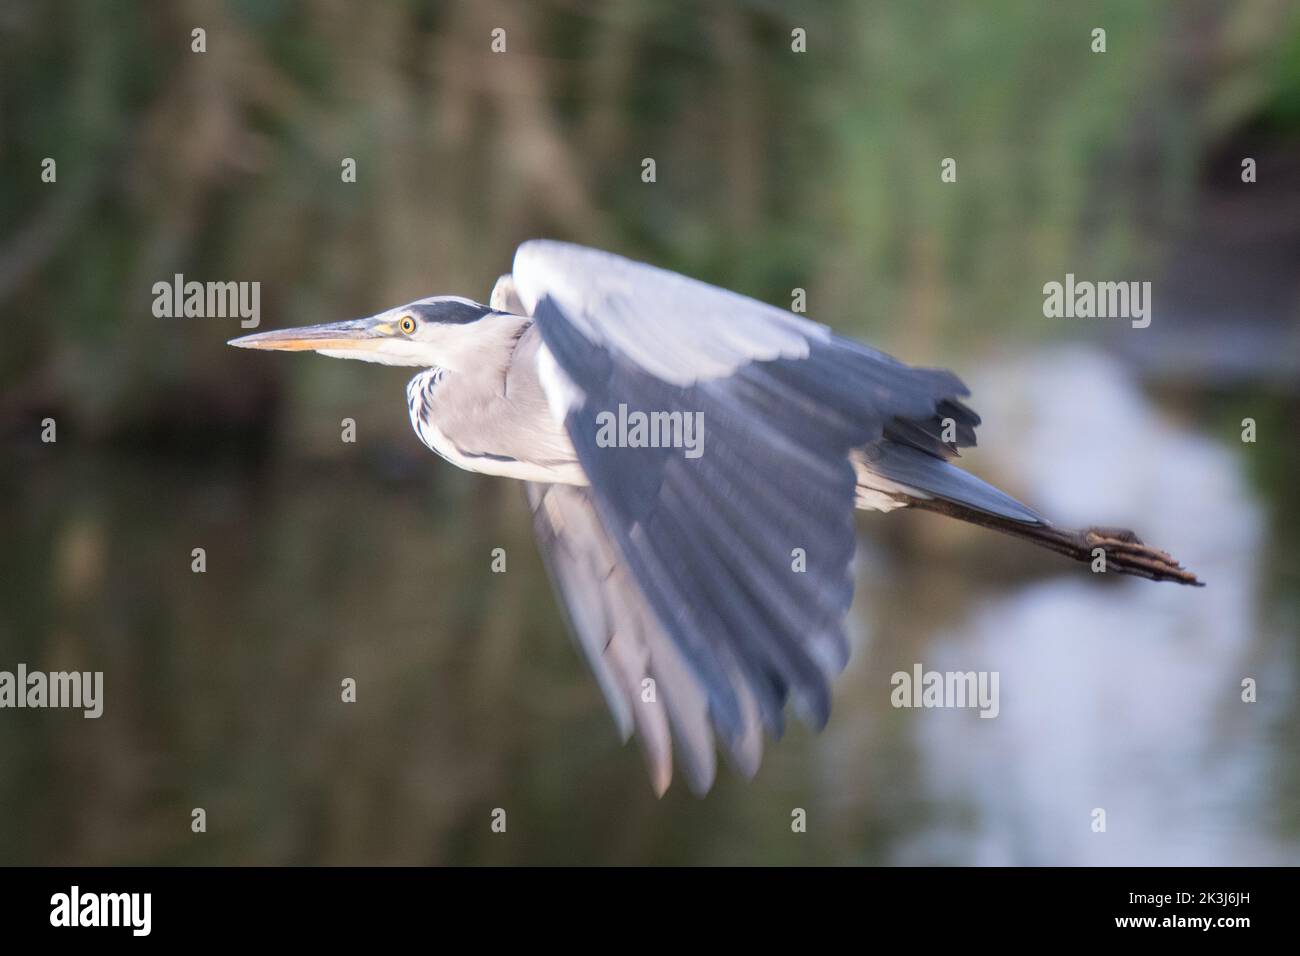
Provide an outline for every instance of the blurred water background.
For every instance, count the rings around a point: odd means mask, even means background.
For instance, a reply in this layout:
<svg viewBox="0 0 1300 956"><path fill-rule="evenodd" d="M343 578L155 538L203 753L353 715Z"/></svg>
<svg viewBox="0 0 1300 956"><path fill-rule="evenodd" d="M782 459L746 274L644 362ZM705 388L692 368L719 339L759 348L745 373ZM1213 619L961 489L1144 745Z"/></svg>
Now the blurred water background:
<svg viewBox="0 0 1300 956"><path fill-rule="evenodd" d="M887 3L415 2L9 2L0 22L0 666L105 671L105 713L0 710L0 863L1300 863L1300 493L1300 12L1292 2ZM803 287L811 316L917 364L950 365L966 378L985 423L969 465L1061 522L1129 524L1203 575L1205 590L1105 579L1025 545L930 515L862 515L853 656L822 735L794 726L750 783L727 771L704 801L679 786L657 801L567 637L534 546L517 486L459 472L428 453L410 431L402 392L408 370L226 349L237 319L154 319L152 283L172 278L261 282L262 329L358 316L437 291L484 298L519 241L539 234L604 246L784 305ZM1042 285L1065 277L1153 281L1153 324L1044 318ZM1000 671L1001 715L891 708L890 674L926 668ZM494 547L507 549L508 573L488 573ZM942 158L957 158L958 182L939 182ZM358 680L357 703L339 703L344 676ZM207 809L208 833L191 833L191 808ZM791 833L792 808L808 810L808 833ZM508 811L507 835L488 829L495 807ZM1241 158L1257 159L1258 182L1241 182ZM40 442L43 418L57 419L58 443ZM192 548L207 549L207 573L190 572ZM792 28L806 28L808 53L790 51ZM1258 703L1240 701L1244 677L1258 680ZM357 421L357 443L340 442L342 418ZM207 53L190 52L193 28L207 30ZM57 183L40 181L43 158L57 159ZM357 183L340 182L343 158L357 160ZM1090 52L1093 28L1107 29L1106 53ZM1257 420L1258 441L1242 443L1242 418ZM657 183L640 180L645 156L657 159ZM489 51L495 27L506 29L507 53ZM1107 833L1091 832L1096 807L1107 809Z"/></svg>

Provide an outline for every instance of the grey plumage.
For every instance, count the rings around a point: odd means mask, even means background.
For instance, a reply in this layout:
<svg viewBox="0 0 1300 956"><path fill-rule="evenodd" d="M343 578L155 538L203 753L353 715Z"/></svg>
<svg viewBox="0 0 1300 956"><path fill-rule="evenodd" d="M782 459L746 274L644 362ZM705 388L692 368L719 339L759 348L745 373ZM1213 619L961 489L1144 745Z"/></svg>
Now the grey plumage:
<svg viewBox="0 0 1300 956"><path fill-rule="evenodd" d="M524 480L539 544L572 629L623 735L640 738L657 793L671 780L674 751L692 789L704 793L715 779L715 739L743 774L757 772L764 734L781 736L787 700L816 728L830 717L831 681L848 659L844 620L853 596L854 506L884 510L915 505L1006 531L1083 560L1101 545L1121 572L1197 584L1171 557L1140 544L1130 532L1063 532L1011 497L950 463L960 449L974 444L979 417L961 401L968 391L950 371L911 367L799 316L667 271L574 245L538 240L519 247L512 273L499 279L488 307L454 297L427 298L364 320L248 336L233 343L246 347L308 349L391 364L428 366L407 387L412 426L425 444L462 468ZM601 440L601 419L615 408L631 413L703 416L702 454L688 457L677 447L621 447Z"/></svg>
<svg viewBox="0 0 1300 956"><path fill-rule="evenodd" d="M714 781L716 762L707 697L682 656L658 622L598 518L588 488L530 483L525 484L540 548L578 645L592 670L625 742L636 732L641 740L654 788L661 793L670 783L673 751L672 734L676 733L678 759L694 792L705 793ZM730 751L738 766L750 776L756 771L761 754L761 736L757 728Z"/></svg>

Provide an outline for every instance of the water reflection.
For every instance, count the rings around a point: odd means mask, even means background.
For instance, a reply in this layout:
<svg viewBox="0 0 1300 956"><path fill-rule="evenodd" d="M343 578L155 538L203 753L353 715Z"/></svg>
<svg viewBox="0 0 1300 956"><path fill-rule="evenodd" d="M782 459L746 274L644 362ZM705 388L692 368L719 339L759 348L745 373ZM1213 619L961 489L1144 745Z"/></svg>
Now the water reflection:
<svg viewBox="0 0 1300 956"><path fill-rule="evenodd" d="M1263 527L1240 463L1227 446L1167 422L1141 395L1119 366L1091 350L1065 349L983 375L978 392L991 420L1015 425L1014 433L998 428L999 460L1022 480L1025 496L1072 523L1095 519L1134 526L1196 568L1211 585L1201 590L1150 586L1137 580L1103 582L1076 575L1031 584L994 599L973 602L967 615L937 633L929 651L936 668L1000 670L1004 695L1000 719L984 722L967 713L935 713L916 728L925 789L947 809L950 817L899 850L902 861L933 862L956 857L978 863L1190 864L1296 862L1296 844L1277 835L1270 817L1277 756L1268 743L1292 691L1293 675L1261 607ZM1260 703L1243 703L1241 681L1250 676L1262 686ZM1105 810L1106 832L1093 832L1094 810Z"/></svg>
<svg viewBox="0 0 1300 956"><path fill-rule="evenodd" d="M794 727L749 785L728 772L704 802L676 787L662 802L651 797L636 750L619 746L598 694L562 630L516 488L420 458L419 480L379 477L367 467L284 462L256 471L214 464L178 466L171 457L82 456L67 448L26 452L3 476L0 630L0 663L104 670L106 710L98 722L70 713L9 711L0 722L0 863L931 862L1123 863L1296 862L1286 816L1296 803L1296 741L1285 729L1296 673L1294 636L1285 634L1258 567L1268 533L1231 446L1166 422L1114 365L1094 353L1051 353L974 382L987 421L981 468L1024 477L1015 491L1059 517L1130 523L1175 552L1211 583L1204 591L1091 578L1072 565L930 515L864 516L852 663L836 689L835 717L821 737ZM913 666L1001 671L1001 716L983 721L972 711L897 711L889 706L889 674ZM1240 704L1241 677L1260 679L1260 704ZM489 574L491 548L507 548L508 573ZM808 810L808 834L790 833L791 808ZM340 680L357 679L357 704L340 704ZM495 807L508 810L507 835L489 832ZM207 549L207 573L191 573L191 548ZM190 832L192 808L207 810L208 833ZM1107 834L1090 832L1092 808L1107 810Z"/></svg>

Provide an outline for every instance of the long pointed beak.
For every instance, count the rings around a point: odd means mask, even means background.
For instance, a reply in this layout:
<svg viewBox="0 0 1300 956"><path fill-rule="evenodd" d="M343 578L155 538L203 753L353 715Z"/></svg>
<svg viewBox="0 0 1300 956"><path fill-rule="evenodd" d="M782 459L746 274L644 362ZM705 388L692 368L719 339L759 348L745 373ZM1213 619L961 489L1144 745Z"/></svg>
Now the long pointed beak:
<svg viewBox="0 0 1300 956"><path fill-rule="evenodd" d="M320 351L372 350L391 335L391 326L375 318L364 318L253 334L229 340L227 344L241 348L296 351L309 350Z"/></svg>

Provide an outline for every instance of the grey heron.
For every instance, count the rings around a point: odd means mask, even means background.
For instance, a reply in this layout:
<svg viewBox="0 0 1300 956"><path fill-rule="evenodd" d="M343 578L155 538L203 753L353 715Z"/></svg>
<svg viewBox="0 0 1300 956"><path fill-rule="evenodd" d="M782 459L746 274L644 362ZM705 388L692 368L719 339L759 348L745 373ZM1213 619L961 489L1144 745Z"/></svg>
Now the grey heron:
<svg viewBox="0 0 1300 956"><path fill-rule="evenodd" d="M787 700L816 729L829 719L831 680L847 663L844 621L853 595L854 509L924 508L1012 534L1085 562L1102 557L1107 571L1199 585L1173 558L1122 529L1058 529L1027 506L951 463L960 448L974 445L979 418L962 400L969 392L951 371L909 366L792 312L668 271L585 247L536 239L522 244L485 304L452 295L426 298L361 319L247 335L229 343L242 348L315 351L325 355L424 369L406 387L413 429L426 446L462 469L524 481L541 550L572 629L625 739L639 737L656 794L669 787L675 758L693 791L705 793L714 781L718 746L747 777L758 771L764 735L781 736ZM634 441L622 425L612 442L609 416L615 411L671 429L698 415L703 443L694 457L668 441Z"/></svg>

